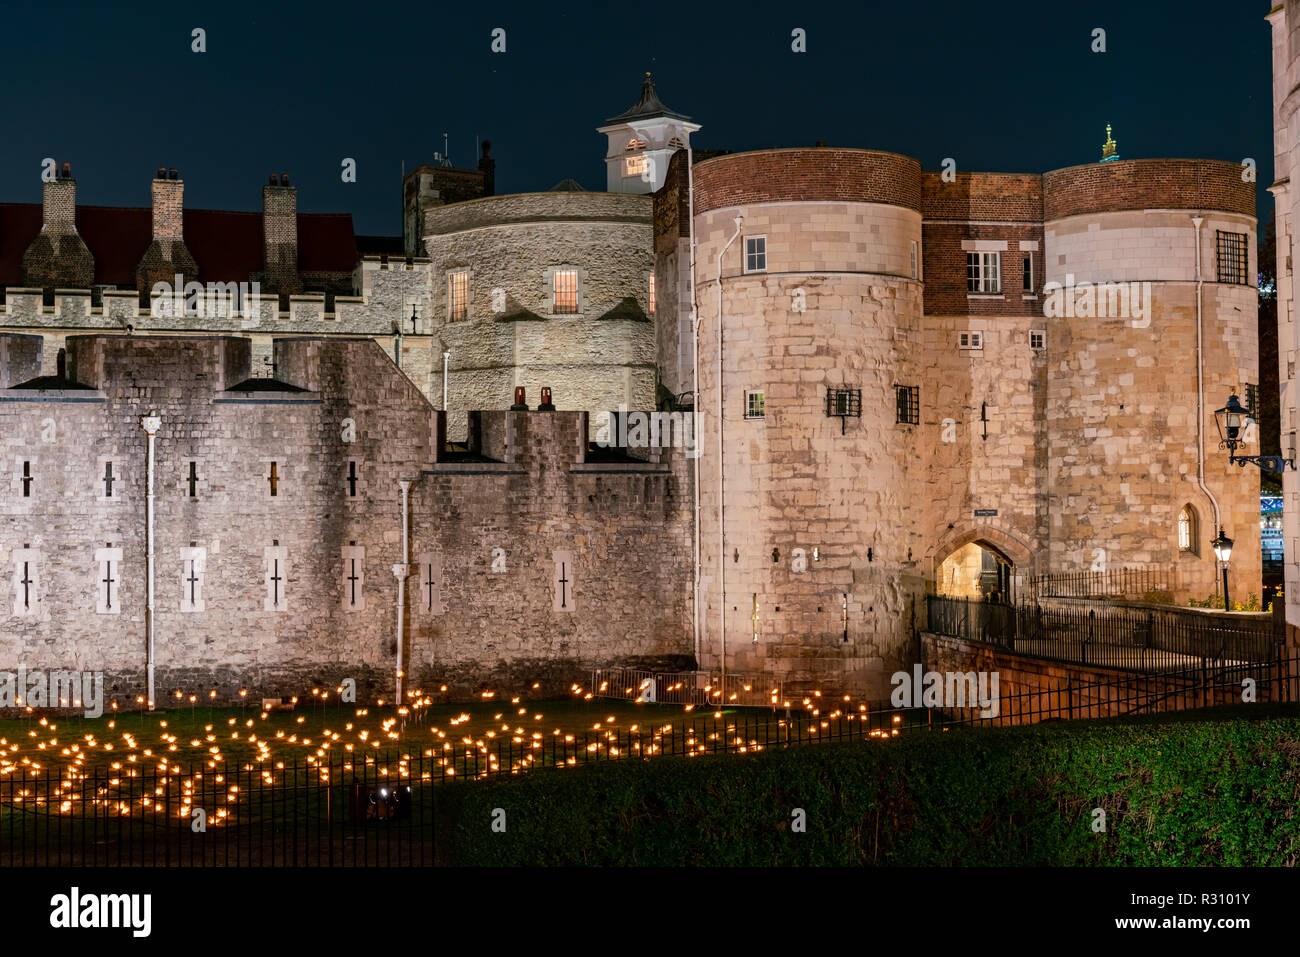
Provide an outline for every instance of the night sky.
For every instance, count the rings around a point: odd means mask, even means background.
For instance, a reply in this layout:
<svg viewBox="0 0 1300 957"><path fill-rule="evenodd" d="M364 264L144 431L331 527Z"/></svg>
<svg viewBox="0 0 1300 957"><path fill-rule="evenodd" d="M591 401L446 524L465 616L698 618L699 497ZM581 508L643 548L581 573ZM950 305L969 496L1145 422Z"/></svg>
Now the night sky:
<svg viewBox="0 0 1300 957"><path fill-rule="evenodd" d="M260 209L260 188L270 171L289 171L303 212L351 212L359 234L400 234L400 169L432 161L448 131L454 165L474 167L477 137L492 139L499 193L543 190L570 176L589 189L604 190L604 140L594 129L636 102L644 70L653 70L662 101L702 124L695 148L741 150L814 144L885 149L915 156L929 170L951 155L961 170L1036 172L1097 160L1110 122L1122 157L1200 157L1258 162L1261 220L1271 208L1272 153L1269 0L1079 2L787 2L551 4L474 3L152 4L128 12L44 3L0 12L0 87L6 107L5 148L0 155L0 202L39 202L41 158L72 162L82 204L147 206L150 180L159 164L180 168L189 208ZM347 185L339 177L343 157L357 159L358 181ZM808 53L791 53L791 30L806 29ZM207 31L207 53L191 53L191 29ZM506 53L489 51L494 27L506 29ZM1107 53L1090 52L1095 27L1106 29Z"/></svg>

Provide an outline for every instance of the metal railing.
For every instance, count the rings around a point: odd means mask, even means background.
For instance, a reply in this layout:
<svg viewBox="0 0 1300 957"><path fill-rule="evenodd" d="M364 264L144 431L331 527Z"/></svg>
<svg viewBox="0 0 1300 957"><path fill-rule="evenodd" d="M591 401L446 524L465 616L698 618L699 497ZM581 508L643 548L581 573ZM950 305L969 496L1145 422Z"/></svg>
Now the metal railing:
<svg viewBox="0 0 1300 957"><path fill-rule="evenodd" d="M930 632L991 644L1014 654L1128 671L1146 672L1180 670L1204 663L1266 662L1277 654L1273 618L1267 613L1217 613L1197 609L1146 605L1129 605L1070 599L1045 599L1016 606L935 595L927 596Z"/></svg>

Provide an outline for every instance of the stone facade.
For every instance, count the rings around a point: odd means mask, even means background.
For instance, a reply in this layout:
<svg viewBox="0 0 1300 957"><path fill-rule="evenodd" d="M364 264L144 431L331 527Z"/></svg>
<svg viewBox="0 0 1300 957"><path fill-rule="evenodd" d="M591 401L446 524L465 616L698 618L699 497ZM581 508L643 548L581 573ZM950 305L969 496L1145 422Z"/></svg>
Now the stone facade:
<svg viewBox="0 0 1300 957"><path fill-rule="evenodd" d="M1282 455L1296 464L1298 409L1296 359L1300 351L1300 333L1296 329L1294 264L1296 223L1300 210L1300 134L1300 44L1300 1L1275 2L1268 16L1272 29L1275 182L1269 187L1275 198L1278 346L1279 412ZM1284 562L1283 569L1287 627L1293 644L1298 642L1300 634L1300 481L1294 468L1287 467L1282 477Z"/></svg>
<svg viewBox="0 0 1300 957"><path fill-rule="evenodd" d="M273 345L280 383L251 378L253 347L246 337L85 336L66 340L68 384L0 390L0 554L5 667L103 669L111 696L144 694L146 438L139 418L155 410L162 417L155 448L156 696L214 688L222 694L300 694L353 677L364 695L391 694L396 666L397 585L391 568L403 560L400 480L412 482L404 660L409 688L438 681L465 695L484 685L544 681L548 692L562 693L590 667L614 661L680 663L689 653L690 478L681 455L587 463L586 413L500 412L475 415L476 456L448 462L441 449L446 422L371 339L280 339ZM23 364L30 337L3 337L11 362ZM552 612L560 576L566 607ZM558 576L553 555L569 555Z"/></svg>
<svg viewBox="0 0 1300 957"><path fill-rule="evenodd" d="M464 411L506 407L519 385L535 403L542 386L552 387L556 409L588 411L593 438L603 412L655 407L655 332L649 309L649 280L654 264L651 220L652 200L648 196L554 191L487 198L430 209L426 215L425 240L429 261L432 302L429 330L450 353L448 380L452 440L463 441ZM564 312L555 307L552 275L557 268L576 272L576 311ZM451 301L453 282L463 282L464 311L457 316ZM441 394L441 367L434 372L434 394Z"/></svg>
<svg viewBox="0 0 1300 957"><path fill-rule="evenodd" d="M967 174L949 183L906 157L860 150L770 150L706 160L695 167L695 285L700 324L701 659L703 665L775 673L790 682L855 686L883 698L885 676L909 661L926 589L935 587L945 559L974 542L1013 567L1012 590L1022 594L1032 576L1135 566L1176 566L1181 573L1177 600L1214 592L1216 567L1208 542L1221 523L1238 541L1232 568L1238 595L1260 587L1257 477L1230 466L1218 449L1211 411L1255 377L1256 353L1254 286L1220 280L1219 232L1240 238L1246 278L1254 274L1253 194L1233 164L1198 161L1121 161L1037 175ZM1130 314L1073 313L1087 283L1139 283ZM681 262L677 202L664 195L655 250L659 271ZM1199 529L1189 551L1178 548L1178 516L1190 505ZM990 286L968 289L968 255L998 272ZM660 369L681 369L679 342L660 334ZM1048 284L1072 282L1071 315L1053 314L1065 295ZM680 330L681 300L658 320ZM828 403L851 407L861 415L835 416ZM754 261L750 241L762 241L765 262ZM749 393L764 394L760 418Z"/></svg>

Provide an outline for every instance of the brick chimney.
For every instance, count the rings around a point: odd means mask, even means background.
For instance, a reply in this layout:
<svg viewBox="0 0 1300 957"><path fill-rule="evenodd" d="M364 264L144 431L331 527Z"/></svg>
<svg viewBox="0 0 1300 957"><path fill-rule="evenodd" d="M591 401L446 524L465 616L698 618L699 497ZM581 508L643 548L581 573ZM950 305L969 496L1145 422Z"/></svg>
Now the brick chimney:
<svg viewBox="0 0 1300 957"><path fill-rule="evenodd" d="M137 286L142 295L142 303L148 304L148 296L155 283L162 282L175 286L177 273L183 277L183 283L197 280L198 268L183 239L183 181L175 168L159 167L151 185L152 199L152 242L144 254L136 270Z"/></svg>
<svg viewBox="0 0 1300 957"><path fill-rule="evenodd" d="M298 263L296 188L290 186L288 174L282 173L278 176L271 174L269 184L263 187L263 207L265 263L263 279L264 292L278 292L283 297L300 291Z"/></svg>
<svg viewBox="0 0 1300 957"><path fill-rule="evenodd" d="M43 228L24 253L22 265L25 286L42 288L51 296L55 288L90 289L94 282L94 260L86 244L77 233L75 224L76 202L76 181L72 177L70 163L56 166L56 177L43 183Z"/></svg>

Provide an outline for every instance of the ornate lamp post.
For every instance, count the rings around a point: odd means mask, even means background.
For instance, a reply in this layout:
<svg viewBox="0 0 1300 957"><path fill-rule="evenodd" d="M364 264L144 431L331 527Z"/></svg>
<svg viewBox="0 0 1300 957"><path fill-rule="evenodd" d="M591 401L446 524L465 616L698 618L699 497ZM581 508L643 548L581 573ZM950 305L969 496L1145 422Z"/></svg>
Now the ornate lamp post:
<svg viewBox="0 0 1300 957"><path fill-rule="evenodd" d="M1244 445L1243 435L1247 427L1255 422L1249 411L1241 405L1235 391L1230 396L1225 406L1214 413L1221 439L1219 448L1229 450L1229 463L1243 467L1250 462L1263 470L1281 474L1289 465L1294 471L1295 463L1280 456L1258 456L1236 455L1237 449Z"/></svg>
<svg viewBox="0 0 1300 957"><path fill-rule="evenodd" d="M1221 564L1222 568L1225 611L1231 610L1228 592L1228 566L1234 541L1226 536L1221 527L1217 537L1211 541L1216 557Z"/></svg>

